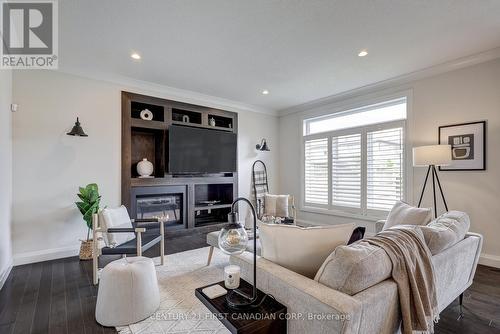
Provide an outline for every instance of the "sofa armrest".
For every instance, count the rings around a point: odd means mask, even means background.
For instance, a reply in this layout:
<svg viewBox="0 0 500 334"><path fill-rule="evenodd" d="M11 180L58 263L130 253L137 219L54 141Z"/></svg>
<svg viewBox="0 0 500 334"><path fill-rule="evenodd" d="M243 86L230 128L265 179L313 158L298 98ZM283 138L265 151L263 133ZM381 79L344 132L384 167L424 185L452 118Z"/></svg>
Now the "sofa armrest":
<svg viewBox="0 0 500 334"><path fill-rule="evenodd" d="M466 233L466 234L464 239L469 238L478 238L478 243L472 270L469 279L468 286L472 285L473 279L474 278L477 267L481 253L483 242L483 237L481 234L470 232Z"/></svg>
<svg viewBox="0 0 500 334"><path fill-rule="evenodd" d="M350 296L319 283L309 278L291 271L261 257L257 258L257 285L259 289L274 296L279 301L287 306L287 311L293 317L288 320L288 333L340 333L345 334L358 333L362 309L361 302ZM241 267L241 276L252 283L253 273L253 254L245 251L242 255L231 256L230 263Z"/></svg>

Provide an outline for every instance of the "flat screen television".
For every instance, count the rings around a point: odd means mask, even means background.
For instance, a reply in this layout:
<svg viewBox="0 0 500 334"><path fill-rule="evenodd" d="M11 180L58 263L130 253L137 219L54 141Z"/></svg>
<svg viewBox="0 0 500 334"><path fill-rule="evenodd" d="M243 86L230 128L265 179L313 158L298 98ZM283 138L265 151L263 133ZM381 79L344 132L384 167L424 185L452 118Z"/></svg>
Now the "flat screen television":
<svg viewBox="0 0 500 334"><path fill-rule="evenodd" d="M169 173L174 174L200 174L236 172L237 164L237 134L222 131L173 125L169 129L169 158Z"/></svg>

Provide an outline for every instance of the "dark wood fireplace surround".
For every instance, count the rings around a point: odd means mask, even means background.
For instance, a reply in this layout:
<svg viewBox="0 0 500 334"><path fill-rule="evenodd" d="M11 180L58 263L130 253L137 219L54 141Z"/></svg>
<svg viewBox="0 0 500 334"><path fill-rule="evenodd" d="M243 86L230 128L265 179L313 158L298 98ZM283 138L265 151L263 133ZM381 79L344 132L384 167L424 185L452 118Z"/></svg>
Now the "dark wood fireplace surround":
<svg viewBox="0 0 500 334"><path fill-rule="evenodd" d="M188 235L194 233L203 233L219 229L226 224L232 201L238 196L238 173L201 175L173 175L168 173L168 132L171 125L178 125L209 129L215 131L226 131L236 133L238 129L237 114L232 112L152 97L122 91L122 167L121 176L122 202L127 208L132 218L168 215L169 219L165 223L166 236ZM136 169L137 165L145 157L154 164L153 178L139 178ZM153 120L148 121L140 118L140 112L143 108L153 112ZM208 124L212 117L215 121L215 126Z"/></svg>

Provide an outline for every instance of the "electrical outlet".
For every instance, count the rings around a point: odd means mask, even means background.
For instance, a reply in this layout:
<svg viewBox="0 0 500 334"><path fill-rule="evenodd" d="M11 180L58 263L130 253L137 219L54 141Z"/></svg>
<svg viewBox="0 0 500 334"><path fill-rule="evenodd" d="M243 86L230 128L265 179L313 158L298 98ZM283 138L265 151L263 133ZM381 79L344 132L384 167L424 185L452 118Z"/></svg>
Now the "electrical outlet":
<svg viewBox="0 0 500 334"><path fill-rule="evenodd" d="M16 112L18 109L18 104L11 104L11 110L12 112Z"/></svg>

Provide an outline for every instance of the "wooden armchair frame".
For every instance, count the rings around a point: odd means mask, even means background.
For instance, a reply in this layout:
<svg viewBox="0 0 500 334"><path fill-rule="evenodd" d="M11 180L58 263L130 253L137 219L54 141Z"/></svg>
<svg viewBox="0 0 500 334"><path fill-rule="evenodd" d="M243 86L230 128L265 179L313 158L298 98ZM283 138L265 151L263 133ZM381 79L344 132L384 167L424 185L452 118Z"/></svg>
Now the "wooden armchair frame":
<svg viewBox="0 0 500 334"><path fill-rule="evenodd" d="M94 214L92 217L93 248L92 256L93 266L93 283L94 285L98 284L98 270L99 272L98 263L98 258L102 255L102 250L99 246L99 240L98 233L129 233L131 232L136 233L136 256L142 256L143 249L142 242L142 233L146 232L147 228L143 227L121 228L111 228L105 229L101 227L99 223L98 214ZM164 265L165 250L164 249L165 244L164 235L164 223L157 220L147 219L131 219L132 226L135 224L146 223L150 224L155 222L159 224L160 232L160 249L161 265ZM127 254L129 253L123 253L122 256Z"/></svg>

